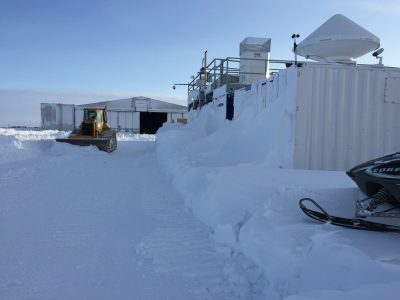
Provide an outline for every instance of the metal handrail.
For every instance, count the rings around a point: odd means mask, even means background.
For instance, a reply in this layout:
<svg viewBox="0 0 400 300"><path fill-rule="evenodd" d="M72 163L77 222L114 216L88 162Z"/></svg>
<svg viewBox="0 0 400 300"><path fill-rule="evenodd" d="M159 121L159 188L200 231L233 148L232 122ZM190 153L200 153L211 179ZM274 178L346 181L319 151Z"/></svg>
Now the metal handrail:
<svg viewBox="0 0 400 300"><path fill-rule="evenodd" d="M214 79L209 83L217 82L224 76L233 75L231 76L248 75L265 75L265 73L245 72L240 72L240 68L235 66L235 64L240 64L241 61L261 61L265 63L265 71L267 71L267 66L270 64L285 64L285 66L296 63L292 60L282 60L270 59L248 58L230 57L225 58L216 58L211 61L206 67L207 71L207 77L210 76ZM208 78L202 78L203 72L198 72L197 76L193 77L193 78L189 83L180 85L187 85L187 89L188 93L193 90L200 89L196 84L197 80L202 79L208 82ZM270 71L275 72L280 70L283 68L271 68Z"/></svg>

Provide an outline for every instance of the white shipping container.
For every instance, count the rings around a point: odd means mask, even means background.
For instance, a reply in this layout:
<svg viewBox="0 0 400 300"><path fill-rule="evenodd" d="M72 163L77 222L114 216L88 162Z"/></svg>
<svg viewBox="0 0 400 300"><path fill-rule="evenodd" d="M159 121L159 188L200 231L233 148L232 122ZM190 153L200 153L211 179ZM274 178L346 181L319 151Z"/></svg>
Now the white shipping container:
<svg viewBox="0 0 400 300"><path fill-rule="evenodd" d="M294 130L295 142L293 146L293 167L299 169L324 170L347 170L357 164L390 153L400 151L400 117L400 68L383 67L374 65L303 63L301 67L293 67L283 70L267 79L253 83L251 91L246 92L254 96L260 109L268 108L271 103L289 95L296 107Z"/></svg>
<svg viewBox="0 0 400 300"><path fill-rule="evenodd" d="M400 140L398 136L400 131L400 103L395 101L400 98L399 89L400 69L387 67L347 65L334 64L330 65L308 64L298 70L295 157L295 168L334 170L345 170L359 163L382 155L400 150Z"/></svg>
<svg viewBox="0 0 400 300"><path fill-rule="evenodd" d="M74 105L66 104L45 103L41 103L41 129L68 130L72 130L74 127Z"/></svg>

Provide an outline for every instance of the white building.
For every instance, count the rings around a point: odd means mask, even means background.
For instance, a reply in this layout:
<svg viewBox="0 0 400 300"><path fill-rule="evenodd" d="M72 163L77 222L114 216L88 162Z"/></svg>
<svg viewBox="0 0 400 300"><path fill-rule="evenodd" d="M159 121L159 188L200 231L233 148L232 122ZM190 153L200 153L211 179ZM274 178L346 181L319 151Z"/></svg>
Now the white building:
<svg viewBox="0 0 400 300"><path fill-rule="evenodd" d="M155 134L157 130L164 122L177 122L183 119L187 110L186 106L179 105L144 97L135 97L131 98L79 105L67 104L45 103L41 103L41 129L71 130L80 126L83 115L83 109L86 107L107 107L108 121L113 129L124 130L139 133Z"/></svg>
<svg viewBox="0 0 400 300"><path fill-rule="evenodd" d="M277 73L265 80L261 80L253 84L250 90L242 90L236 91L234 100L235 112L241 110L240 106L246 105L246 101L257 101L259 109L268 109L274 102L295 107L294 123L291 123L294 140L290 150L293 155L293 167L299 169L328 170L347 170L357 164L387 154L400 151L400 117L400 68L384 67L376 65L347 65L314 63L310 62L288 68Z"/></svg>
<svg viewBox="0 0 400 300"><path fill-rule="evenodd" d="M261 109L268 109L271 104L281 102L283 106L289 104L295 108L295 116L292 129L294 140L291 151L293 155L294 168L303 169L332 170L347 170L351 167L362 162L387 154L400 151L400 117L400 68L385 67L380 59L377 64L359 65L353 59L378 49L380 42L378 38L342 15L335 15L299 44L299 55L315 59L320 62L303 62L280 71L266 79L254 82L250 90L236 90L234 100L235 110L245 103L244 99L255 98ZM373 53L379 60L382 49Z"/></svg>
<svg viewBox="0 0 400 300"><path fill-rule="evenodd" d="M213 91L212 98L208 105L213 105L226 110L226 118L230 120L240 113L250 103L255 101L259 110L268 110L272 106L291 107L294 115L282 117L281 123L289 126L293 140L281 152L292 153L293 168L319 170L346 170L362 162L400 150L400 69L383 65L381 56L383 51L380 47L380 39L362 27L342 15L335 15L314 31L293 49L296 54L315 61L285 62L286 68L270 73L270 77L257 79L250 85L233 90L228 89L228 85L217 86ZM356 59L367 54L373 54L376 64L364 65L357 64ZM253 66L249 64L250 68L244 73L249 74L255 73ZM285 119L290 117L290 123Z"/></svg>

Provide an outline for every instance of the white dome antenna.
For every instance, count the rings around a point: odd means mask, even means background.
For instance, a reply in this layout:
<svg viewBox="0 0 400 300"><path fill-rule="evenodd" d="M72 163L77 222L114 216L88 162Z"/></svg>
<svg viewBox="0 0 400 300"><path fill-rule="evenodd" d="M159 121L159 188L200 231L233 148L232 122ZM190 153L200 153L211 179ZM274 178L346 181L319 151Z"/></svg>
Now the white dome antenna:
<svg viewBox="0 0 400 300"><path fill-rule="evenodd" d="M341 14L338 14L333 16L320 26L300 43L297 45L296 50L297 54L310 59L318 61L329 62L354 63L354 59L364 55L379 48L380 44L380 39L362 27Z"/></svg>

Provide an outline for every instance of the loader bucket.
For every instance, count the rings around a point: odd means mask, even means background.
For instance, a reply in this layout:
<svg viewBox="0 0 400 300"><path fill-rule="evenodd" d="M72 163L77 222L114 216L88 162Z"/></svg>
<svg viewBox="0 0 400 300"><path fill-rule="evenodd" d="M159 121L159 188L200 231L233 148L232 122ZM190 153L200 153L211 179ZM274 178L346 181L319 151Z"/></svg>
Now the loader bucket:
<svg viewBox="0 0 400 300"><path fill-rule="evenodd" d="M92 145L96 146L101 150L109 153L114 151L117 147L117 143L115 131L111 130L105 132L98 138L94 138L89 136L75 135L71 134L68 138L57 138L56 141L61 142L82 146L88 146Z"/></svg>

